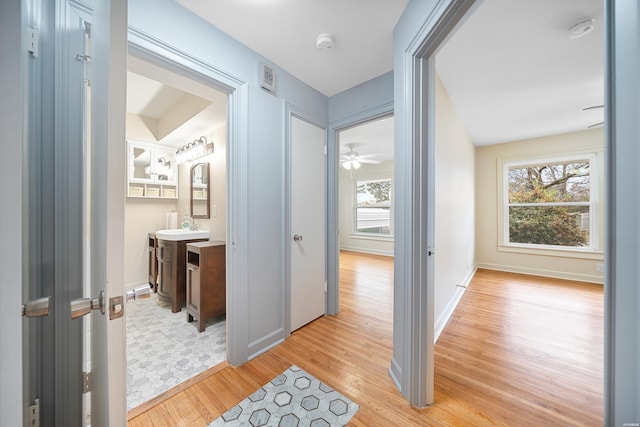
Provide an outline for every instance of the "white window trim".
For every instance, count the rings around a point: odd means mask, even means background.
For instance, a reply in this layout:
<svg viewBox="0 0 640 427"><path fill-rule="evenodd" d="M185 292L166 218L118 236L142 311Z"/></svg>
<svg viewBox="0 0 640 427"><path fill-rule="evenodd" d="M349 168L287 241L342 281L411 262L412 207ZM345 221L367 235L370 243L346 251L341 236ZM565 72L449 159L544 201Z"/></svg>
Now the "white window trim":
<svg viewBox="0 0 640 427"><path fill-rule="evenodd" d="M393 176L389 173L385 173L383 174L366 174L354 176L352 178L352 206L351 213L352 221L350 237L355 239L384 241L394 241L394 208L393 203L394 185ZM390 234L372 233L357 232L357 185L358 181L374 181L376 180L389 180L391 184L390 197L391 204L390 211Z"/></svg>
<svg viewBox="0 0 640 427"><path fill-rule="evenodd" d="M592 151L555 156L538 157L533 156L523 160L516 160L498 159L498 170L502 172L498 179L498 252L510 252L527 254L601 260L603 256L600 246L598 230L598 190L599 184L597 172L598 170L597 153ZM520 166L535 165L543 163L560 163L568 161L581 160L589 160L590 182L590 202L560 203L546 203L534 204L538 206L565 206L569 205L584 206L589 206L590 212L589 236L590 240L588 247L573 247L549 245L515 243L509 242L508 203L508 188L507 181L509 168Z"/></svg>

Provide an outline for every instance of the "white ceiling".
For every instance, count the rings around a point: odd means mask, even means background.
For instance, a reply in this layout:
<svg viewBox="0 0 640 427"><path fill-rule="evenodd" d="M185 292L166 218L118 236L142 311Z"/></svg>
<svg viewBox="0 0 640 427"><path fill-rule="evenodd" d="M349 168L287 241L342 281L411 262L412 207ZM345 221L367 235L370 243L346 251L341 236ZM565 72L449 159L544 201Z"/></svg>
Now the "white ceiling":
<svg viewBox="0 0 640 427"><path fill-rule="evenodd" d="M331 96L392 70L393 66L393 29L409 0L217 0L213 1L191 0L176 0L181 4L231 36L327 96ZM316 36L328 32L335 37L335 48L329 52L316 50Z"/></svg>
<svg viewBox="0 0 640 427"><path fill-rule="evenodd" d="M436 69L473 141L478 146L582 130L603 120L603 109L582 111L586 107L604 104L604 41L602 0L484 0L440 51L436 57ZM595 27L592 32L578 39L569 39L565 31L568 27L583 18L595 18Z"/></svg>
<svg viewBox="0 0 640 427"><path fill-rule="evenodd" d="M591 125L602 121L603 110L581 111L586 107L603 104L604 89L603 40L603 8L601 0L481 0L456 32L439 51L436 57L437 71L473 141L479 146L585 129ZM176 0L233 37L329 97L393 69L393 29L408 0L221 0ZM196 130L186 126L164 138L164 143L178 145L206 133L206 128L218 127L226 120L220 99L227 97L212 89L159 69L149 72L141 61L130 58L130 71L150 78L201 99L218 101L208 114L196 114ZM392 158L393 120L387 120L388 129L380 129L383 122L355 128L341 135L341 145L355 141L361 154L380 153L380 159ZM173 90L142 83L139 79L130 81L128 97L139 101L128 103L132 109L155 120L169 107L162 103L160 94L166 92L168 99L181 99L180 94ZM595 18L595 30L580 39L570 40L565 33L567 27L585 16ZM319 33L332 33L336 39L335 50L322 53L315 48L315 39Z"/></svg>
<svg viewBox="0 0 640 427"><path fill-rule="evenodd" d="M140 117L159 143L176 147L181 146L226 125L227 95L210 87L133 57L129 56L128 61L127 86L127 113L136 114Z"/></svg>

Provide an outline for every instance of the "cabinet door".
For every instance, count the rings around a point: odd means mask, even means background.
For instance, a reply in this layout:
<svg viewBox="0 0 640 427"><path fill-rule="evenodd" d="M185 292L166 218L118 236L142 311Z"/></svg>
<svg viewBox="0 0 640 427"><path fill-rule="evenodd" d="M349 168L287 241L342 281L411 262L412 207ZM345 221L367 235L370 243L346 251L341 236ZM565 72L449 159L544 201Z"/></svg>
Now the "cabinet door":
<svg viewBox="0 0 640 427"><path fill-rule="evenodd" d="M199 315L201 303L200 269L196 266L189 264L187 266L187 283L186 296L187 306L193 309Z"/></svg>
<svg viewBox="0 0 640 427"><path fill-rule="evenodd" d="M163 242L159 242L157 252L158 265L157 280L157 290L159 295L169 298L171 297L171 284L173 280L172 274L174 261L173 252L174 247L170 244L164 244Z"/></svg>
<svg viewBox="0 0 640 427"><path fill-rule="evenodd" d="M130 143L129 146L129 179L140 180L152 180L152 150L148 147L138 145Z"/></svg>

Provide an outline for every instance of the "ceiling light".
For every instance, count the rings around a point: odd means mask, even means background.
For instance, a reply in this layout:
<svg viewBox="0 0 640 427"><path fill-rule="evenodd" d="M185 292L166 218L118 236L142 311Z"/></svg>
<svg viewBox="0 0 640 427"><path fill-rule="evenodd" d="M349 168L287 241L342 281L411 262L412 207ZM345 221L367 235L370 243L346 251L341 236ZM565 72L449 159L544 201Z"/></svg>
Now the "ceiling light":
<svg viewBox="0 0 640 427"><path fill-rule="evenodd" d="M188 143L181 147L176 151L176 160L178 164L192 161L205 156L214 152L214 146L213 142L208 142L204 135L190 143Z"/></svg>
<svg viewBox="0 0 640 427"><path fill-rule="evenodd" d="M324 33L317 36L316 41L316 48L321 51L328 52L333 50L335 41L333 35Z"/></svg>
<svg viewBox="0 0 640 427"><path fill-rule="evenodd" d="M594 24L595 20L592 18L586 18L588 19L583 19L579 21L568 27L566 31L569 38L572 39L576 39L585 35L592 31L594 28Z"/></svg>
<svg viewBox="0 0 640 427"><path fill-rule="evenodd" d="M345 169L350 170L352 166L352 165L351 161L347 160L342 163L342 165Z"/></svg>

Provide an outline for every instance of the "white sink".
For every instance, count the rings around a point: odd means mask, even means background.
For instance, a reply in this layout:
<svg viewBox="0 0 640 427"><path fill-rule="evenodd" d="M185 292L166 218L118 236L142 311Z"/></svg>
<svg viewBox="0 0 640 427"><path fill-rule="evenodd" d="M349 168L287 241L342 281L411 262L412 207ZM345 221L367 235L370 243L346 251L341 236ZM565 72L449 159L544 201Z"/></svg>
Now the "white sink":
<svg viewBox="0 0 640 427"><path fill-rule="evenodd" d="M194 230L196 231L185 229L168 229L166 230L161 230L156 232L156 236L158 239L172 241L192 240L197 239L209 239L209 231L203 230Z"/></svg>

